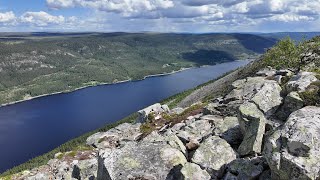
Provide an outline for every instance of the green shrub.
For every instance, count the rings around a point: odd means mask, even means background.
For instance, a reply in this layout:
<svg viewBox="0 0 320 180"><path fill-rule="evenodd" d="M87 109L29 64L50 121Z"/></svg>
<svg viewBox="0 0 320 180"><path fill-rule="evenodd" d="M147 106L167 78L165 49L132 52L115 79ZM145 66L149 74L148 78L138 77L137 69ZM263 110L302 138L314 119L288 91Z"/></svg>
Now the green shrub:
<svg viewBox="0 0 320 180"><path fill-rule="evenodd" d="M156 113L153 112L149 113L147 118L149 119L147 120L151 122L155 120L155 114Z"/></svg>
<svg viewBox="0 0 320 180"><path fill-rule="evenodd" d="M320 81L315 81L317 82L313 82L309 87L309 90L306 91L299 94L304 101L305 106L320 106ZM311 87L315 87L313 88L311 90Z"/></svg>
<svg viewBox="0 0 320 180"><path fill-rule="evenodd" d="M151 132L155 130L155 128L152 124L148 123L145 123L141 125L140 128L140 132L145 135L147 135L151 133Z"/></svg>
<svg viewBox="0 0 320 180"><path fill-rule="evenodd" d="M265 66L269 66L273 67L277 69L286 68L291 68L298 69L300 65L300 55L302 52L302 48L301 44L296 45L295 41L294 41L288 37L278 42L274 47L267 51L263 57L263 62Z"/></svg>

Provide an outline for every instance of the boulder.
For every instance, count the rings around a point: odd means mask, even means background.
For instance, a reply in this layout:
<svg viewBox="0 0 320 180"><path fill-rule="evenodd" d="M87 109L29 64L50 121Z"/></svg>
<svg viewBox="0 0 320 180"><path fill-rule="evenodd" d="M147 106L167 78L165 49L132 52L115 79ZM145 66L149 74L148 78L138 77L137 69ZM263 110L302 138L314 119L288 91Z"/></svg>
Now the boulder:
<svg viewBox="0 0 320 180"><path fill-rule="evenodd" d="M139 116L136 122L139 123L143 123L147 121L148 120L148 116L150 113L154 113L155 115L156 116L157 116L164 112L169 113L170 111L170 110L167 105L161 105L160 103L156 103L156 104L150 106L139 111L138 112Z"/></svg>
<svg viewBox="0 0 320 180"><path fill-rule="evenodd" d="M280 105L281 105L282 101L281 93L282 89L276 81L271 81L271 80L265 82L260 90L256 93L252 99L253 102L258 106L260 110L262 110L265 115L269 116L275 113Z"/></svg>
<svg viewBox="0 0 320 180"><path fill-rule="evenodd" d="M179 150L187 157L188 155L187 150L182 141L174 134L173 133L169 134L159 134L158 132L154 131L151 133L143 139L144 142L155 143L163 142L169 144L170 146Z"/></svg>
<svg viewBox="0 0 320 180"><path fill-rule="evenodd" d="M198 120L186 126L180 131L179 131L177 135L182 141L186 143L190 141L190 139L194 139L200 142L206 137L207 137L213 133L214 125L208 120Z"/></svg>
<svg viewBox="0 0 320 180"><path fill-rule="evenodd" d="M301 98L297 92L293 91L294 92L289 93L286 97L284 101L284 103L277 114L279 118L285 121L291 113L297 110L302 108L304 106L304 102Z"/></svg>
<svg viewBox="0 0 320 180"><path fill-rule="evenodd" d="M287 69L281 69L276 71L276 75L285 76L292 76L293 74L293 72L291 70Z"/></svg>
<svg viewBox="0 0 320 180"><path fill-rule="evenodd" d="M27 177L26 180L44 180L53 179L52 173L51 175L49 172L44 172L42 173L37 173L36 175Z"/></svg>
<svg viewBox="0 0 320 180"><path fill-rule="evenodd" d="M238 153L242 156L255 153L259 153L261 152L263 136L265 131L265 124L266 120L263 113L259 110L255 104L251 103L243 103L239 108L239 116L238 118L241 130L244 135L244 138L238 149Z"/></svg>
<svg viewBox="0 0 320 180"><path fill-rule="evenodd" d="M267 77L274 76L276 74L276 70L270 67L266 67L268 68L265 68L257 72L256 75L261 76Z"/></svg>
<svg viewBox="0 0 320 180"><path fill-rule="evenodd" d="M229 144L224 140L217 136L209 136L204 142L200 144L200 146L195 152L191 160L192 162L197 164L206 169L211 174L216 178L219 178L222 174L227 164L236 159L236 154Z"/></svg>
<svg viewBox="0 0 320 180"><path fill-rule="evenodd" d="M237 159L231 162L227 167L227 171L234 175L233 178L241 180L252 180L256 179L261 175L264 170L264 159L261 157L256 157L251 159L249 158L245 158ZM226 176L224 179L228 179Z"/></svg>
<svg viewBox="0 0 320 180"><path fill-rule="evenodd" d="M280 179L284 180L295 179L316 179L320 178L320 108L318 107L308 106L294 112L290 115L286 123L277 130L272 133L266 140L263 153L271 169L272 175L272 179Z"/></svg>
<svg viewBox="0 0 320 180"><path fill-rule="evenodd" d="M187 162L182 168L181 171L181 180L210 180L211 178L211 176L204 170L202 170L200 166L196 164Z"/></svg>
<svg viewBox="0 0 320 180"><path fill-rule="evenodd" d="M286 86L286 90L289 92L296 91L300 92L304 92L309 85L313 82L317 81L317 78L316 78L314 73L310 72L300 72L300 73L292 77L289 81Z"/></svg>
<svg viewBox="0 0 320 180"><path fill-rule="evenodd" d="M227 96L226 94L225 101L226 103L231 101L240 100L250 100L262 87L266 81L270 81L268 80L267 80L263 77L249 77L247 78L246 78L245 82L241 84L240 83L236 86L237 88L232 90ZM242 80L239 81L243 82ZM235 86L234 83L233 86Z"/></svg>
<svg viewBox="0 0 320 180"><path fill-rule="evenodd" d="M113 148L119 145L120 141L135 141L140 139L142 135L141 131L140 133L140 128L141 124L137 123L138 124L124 123L122 124L105 132L99 132L92 135L87 138L86 143L88 145L94 146L94 147L102 149L105 148Z"/></svg>
<svg viewBox="0 0 320 180"><path fill-rule="evenodd" d="M214 121L215 128L214 130L214 134L219 136L223 139L227 141L229 144L234 145L238 145L242 142L243 138L243 135L240 128L238 118L236 117L226 117L221 120L218 120Z"/></svg>
<svg viewBox="0 0 320 180"><path fill-rule="evenodd" d="M72 176L73 178L78 179L88 179L93 180L97 177L98 163L96 158L92 159L82 160L76 162L73 167Z"/></svg>
<svg viewBox="0 0 320 180"><path fill-rule="evenodd" d="M97 178L98 180L119 179L146 179L150 180L165 179L176 179L179 177L181 166L183 166L187 161L184 155L177 149L173 148L166 143L161 142L157 143L143 142L128 142L123 146L116 149L112 149L100 150L98 160L98 173Z"/></svg>
<svg viewBox="0 0 320 180"><path fill-rule="evenodd" d="M170 109L170 114L178 114L178 115L182 113L182 111L183 113L185 109L180 107L176 107L178 108L175 108L171 110Z"/></svg>

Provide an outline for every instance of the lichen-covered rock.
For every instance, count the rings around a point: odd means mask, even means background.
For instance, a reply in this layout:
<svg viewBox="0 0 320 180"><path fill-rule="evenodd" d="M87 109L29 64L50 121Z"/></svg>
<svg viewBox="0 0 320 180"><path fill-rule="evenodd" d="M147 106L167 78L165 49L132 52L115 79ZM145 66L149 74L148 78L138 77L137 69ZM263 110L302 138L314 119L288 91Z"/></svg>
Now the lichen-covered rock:
<svg viewBox="0 0 320 180"><path fill-rule="evenodd" d="M211 177L206 171L201 169L199 165L192 163L187 163L182 167L181 172L182 177L179 179L184 180L210 180L211 178Z"/></svg>
<svg viewBox="0 0 320 180"><path fill-rule="evenodd" d="M107 148L113 148L119 145L119 141L135 141L140 139L142 135L141 131L140 133L140 128L141 124L137 123L138 124L124 123L122 124L105 132L99 132L92 135L87 138L86 143L87 145L91 145L97 148L102 148L100 149Z"/></svg>
<svg viewBox="0 0 320 180"><path fill-rule="evenodd" d="M304 92L309 85L313 82L317 81L317 78L316 78L314 73L310 72L300 72L300 73L292 77L289 82L288 82L286 86L286 90L289 92L296 91L300 92Z"/></svg>
<svg viewBox="0 0 320 180"><path fill-rule="evenodd" d="M187 126L186 126L179 131L177 135L182 141L186 143L190 141L190 139L195 139L199 141L200 143L203 139L203 138L207 137L213 133L214 126L211 121L207 120L197 120Z"/></svg>
<svg viewBox="0 0 320 180"><path fill-rule="evenodd" d="M179 150L187 157L188 155L187 149L186 148L181 140L174 134L173 133L169 134L159 134L158 132L154 131L152 133L147 136L142 140L145 142L152 142L150 143L164 142L170 145L170 146Z"/></svg>
<svg viewBox="0 0 320 180"><path fill-rule="evenodd" d="M261 157L257 157L250 159L251 158L247 158L237 159L233 161L228 165L227 170L229 172L234 175L233 178L240 180L253 180L258 178L260 174L264 171L264 159ZM229 179L225 177L224 179Z"/></svg>
<svg viewBox="0 0 320 180"><path fill-rule="evenodd" d="M290 179L296 180L301 179L316 179L320 178L320 108L318 107L308 106L294 112L290 115L286 123L268 137L265 143L264 150L264 155L271 169L273 179L289 180Z"/></svg>
<svg viewBox="0 0 320 180"><path fill-rule="evenodd" d="M98 166L98 172L97 179L99 180L112 179L110 180L123 179L150 179L154 180L161 179L175 179L179 173L175 171L175 167L184 165L187 161L185 157L182 152L177 149L173 148L166 143L162 142L155 143L145 142L126 142L122 147L115 149L108 149L99 151Z"/></svg>
<svg viewBox="0 0 320 180"><path fill-rule="evenodd" d="M243 103L239 108L239 116L238 118L241 130L244 135L244 138L238 149L238 153L243 156L244 155L246 155L254 153L259 153L261 152L262 144L263 137L265 129L265 123L266 121L263 113L259 110L255 104L251 103Z"/></svg>
<svg viewBox="0 0 320 180"><path fill-rule="evenodd" d="M252 100L259 108L262 112L268 116L274 114L280 105L281 105L282 101L281 93L282 89L276 81L266 81L263 85L261 89L256 93L252 99Z"/></svg>
<svg viewBox="0 0 320 180"><path fill-rule="evenodd" d="M262 87L266 81L270 81L268 80L267 80L263 77L250 77L246 78L244 83L240 84L240 83L236 86L237 88L232 90L225 98L225 101L243 100L250 100ZM242 83L242 80L241 81Z"/></svg>
<svg viewBox="0 0 320 180"><path fill-rule="evenodd" d="M224 171L225 165L236 159L236 154L229 144L224 140L217 136L211 136L205 140L195 152L191 160L192 162L197 164L204 168L209 172L215 177L217 178L221 176L223 171Z"/></svg>
<svg viewBox="0 0 320 180"><path fill-rule="evenodd" d="M271 77L269 76L274 76L276 74L276 70L270 67L266 67L268 68L265 68L257 72L256 75L260 76Z"/></svg>
<svg viewBox="0 0 320 180"><path fill-rule="evenodd" d="M75 163L74 164L72 173L72 177L76 179L88 179L93 180L97 177L98 163L96 158L94 158L92 159L82 160L78 161Z"/></svg>
<svg viewBox="0 0 320 180"><path fill-rule="evenodd" d="M52 173L51 175L49 172L45 172L43 173L39 173L33 176L27 177L26 180L44 180L53 179Z"/></svg>
<svg viewBox="0 0 320 180"><path fill-rule="evenodd" d="M289 93L286 97L282 106L277 114L281 120L285 121L291 113L297 110L302 108L304 106L304 102L301 98L297 92L293 91L294 92Z"/></svg>
<svg viewBox="0 0 320 180"><path fill-rule="evenodd" d="M150 106L143 109L139 111L138 112L139 116L137 120L135 121L138 123L142 123L146 122L147 118L148 120L148 116L150 113L154 113L155 117L156 117L162 113L164 112L169 113L170 111L170 110L167 105L161 105L160 103L156 103L156 104Z"/></svg>
<svg viewBox="0 0 320 180"><path fill-rule="evenodd" d="M243 138L243 135L240 129L239 123L237 117L226 117L220 120L215 120L214 123L215 127L214 132L214 134L219 136L223 139L227 141L229 144L234 145L238 145L242 142Z"/></svg>
<svg viewBox="0 0 320 180"><path fill-rule="evenodd" d="M178 115L182 113L182 111L183 113L185 109L180 107L176 107L178 108L175 108L171 110L170 109L170 114L178 114Z"/></svg>

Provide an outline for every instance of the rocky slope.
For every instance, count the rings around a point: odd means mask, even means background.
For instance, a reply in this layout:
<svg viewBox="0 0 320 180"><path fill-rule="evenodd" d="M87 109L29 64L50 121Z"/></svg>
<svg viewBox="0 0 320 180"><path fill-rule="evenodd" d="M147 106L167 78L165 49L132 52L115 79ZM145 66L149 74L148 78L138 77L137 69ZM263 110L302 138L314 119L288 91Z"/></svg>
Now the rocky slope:
<svg viewBox="0 0 320 180"><path fill-rule="evenodd" d="M261 180L276 179L286 180L297 179L320 179L320 105L319 97L320 91L319 74L304 69L298 72L294 72L288 69L276 70L269 67L257 72L254 76L250 76L234 81L231 86L232 90L223 96L213 99L208 104L195 104L186 108L169 109L167 105L156 104L139 111L139 117L135 124L125 123L105 132L99 132L87 138L87 144L92 146L92 150L62 153L56 154L54 159L50 160L46 165L11 176L12 179L40 180L45 179L61 179L136 180L177 180L181 179L194 180L218 179L233 180L257 179ZM320 60L319 53L313 52L304 56L309 60L308 69L315 67L312 62Z"/></svg>

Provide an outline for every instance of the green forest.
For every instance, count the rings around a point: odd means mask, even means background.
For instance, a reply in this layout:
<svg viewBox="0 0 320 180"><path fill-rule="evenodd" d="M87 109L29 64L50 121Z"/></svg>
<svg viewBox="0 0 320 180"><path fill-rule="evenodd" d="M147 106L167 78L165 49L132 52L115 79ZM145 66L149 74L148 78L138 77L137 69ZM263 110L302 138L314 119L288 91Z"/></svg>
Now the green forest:
<svg viewBox="0 0 320 180"><path fill-rule="evenodd" d="M59 92L69 92L81 87L93 86L105 83L114 83L125 80L134 80L141 79L148 75L163 73L168 73L188 67L194 67L204 65L213 65L219 63L236 60L254 58L265 51L268 48L275 44L276 40L270 37L264 37L256 35L242 34L168 34L146 33L96 33L74 34L12 34L0 33L0 104L4 104L22 100L26 100L37 96Z"/></svg>

